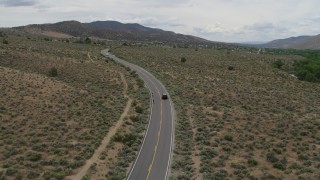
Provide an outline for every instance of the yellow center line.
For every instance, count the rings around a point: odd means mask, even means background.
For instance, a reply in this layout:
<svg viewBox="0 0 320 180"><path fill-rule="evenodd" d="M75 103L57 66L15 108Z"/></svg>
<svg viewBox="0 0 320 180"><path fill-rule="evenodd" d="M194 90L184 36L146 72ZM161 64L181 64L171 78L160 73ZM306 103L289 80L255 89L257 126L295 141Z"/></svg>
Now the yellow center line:
<svg viewBox="0 0 320 180"><path fill-rule="evenodd" d="M152 169L152 167L154 163L155 158L157 151L158 146L160 138L161 131L162 127L162 120L163 118L162 109L163 111L162 107L163 103L161 99L161 95L158 89L157 89L160 99L161 103L160 112L161 113L160 118L160 127L158 131L158 136L156 145L154 149L154 153L152 161L149 167L148 172L146 179L147 180L148 180Z"/></svg>

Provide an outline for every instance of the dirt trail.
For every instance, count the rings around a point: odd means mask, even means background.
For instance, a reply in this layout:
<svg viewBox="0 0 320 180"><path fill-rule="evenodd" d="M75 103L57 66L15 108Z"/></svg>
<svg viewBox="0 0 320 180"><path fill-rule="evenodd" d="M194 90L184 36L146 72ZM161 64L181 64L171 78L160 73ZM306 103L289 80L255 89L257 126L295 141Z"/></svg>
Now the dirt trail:
<svg viewBox="0 0 320 180"><path fill-rule="evenodd" d="M87 54L87 55L90 61L93 62L94 62L90 55L89 51Z"/></svg>
<svg viewBox="0 0 320 180"><path fill-rule="evenodd" d="M92 164L98 161L100 155L109 143L111 139L122 125L124 121L124 119L127 115L130 109L132 103L132 99L129 99L123 112L120 118L113 126L109 128L110 130L101 143L101 145L95 151L92 157L88 160L87 160L85 164L80 170L77 174L67 177L67 179L70 179L79 180L84 176L85 176L88 170Z"/></svg>
<svg viewBox="0 0 320 180"><path fill-rule="evenodd" d="M127 97L128 97L128 85L124 76L123 73L119 72L120 76L124 86L124 96Z"/></svg>
<svg viewBox="0 0 320 180"><path fill-rule="evenodd" d="M99 159L99 157L105 148L109 143L111 139L116 133L121 126L123 125L124 121L124 119L127 115L129 111L133 100L130 97L127 102L126 106L119 120L114 123L112 127L109 128L110 131L107 134L104 138L99 147L95 151L92 157L86 161L85 165L81 167L81 169L74 175L67 177L66 179L78 180L82 179L83 176L85 176L89 169L92 164L96 163ZM128 97L128 85L124 76L122 73L119 73L122 81L124 85L124 96L127 97Z"/></svg>
<svg viewBox="0 0 320 180"><path fill-rule="evenodd" d="M196 144L192 153L192 159L194 163L193 166L195 170L196 174L195 180L196 179L203 179L202 173L200 173L201 162L199 154L200 150L199 152L198 148ZM196 133L196 129L195 120L192 116L194 109L194 107L193 106L189 106L187 113L187 117L189 117L190 124L192 128L193 136L192 134L193 142L195 142ZM197 154L199 155L196 155Z"/></svg>

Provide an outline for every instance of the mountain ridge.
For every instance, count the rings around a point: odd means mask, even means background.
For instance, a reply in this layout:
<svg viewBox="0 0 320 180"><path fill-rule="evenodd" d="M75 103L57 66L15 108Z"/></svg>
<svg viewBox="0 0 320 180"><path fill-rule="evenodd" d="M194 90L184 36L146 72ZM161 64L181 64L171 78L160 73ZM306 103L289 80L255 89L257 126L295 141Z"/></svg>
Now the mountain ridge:
<svg viewBox="0 0 320 180"><path fill-rule="evenodd" d="M293 49L320 49L320 35L311 36L303 35L304 36L291 37L283 39L277 39L262 45L257 45L258 47L271 48Z"/></svg>
<svg viewBox="0 0 320 180"><path fill-rule="evenodd" d="M96 21L88 23L83 23L73 20L68 21L64 21L50 24L33 24L25 26L14 27L15 29L29 31L50 31L57 32L70 35L76 37L82 37L84 36L102 38L100 39L117 40L140 41L156 41L167 42L190 43L197 43L201 44L210 43L214 42L202 38L190 35L185 35L177 33L171 31L167 31L160 29L147 27L136 23L123 23L115 21Z"/></svg>

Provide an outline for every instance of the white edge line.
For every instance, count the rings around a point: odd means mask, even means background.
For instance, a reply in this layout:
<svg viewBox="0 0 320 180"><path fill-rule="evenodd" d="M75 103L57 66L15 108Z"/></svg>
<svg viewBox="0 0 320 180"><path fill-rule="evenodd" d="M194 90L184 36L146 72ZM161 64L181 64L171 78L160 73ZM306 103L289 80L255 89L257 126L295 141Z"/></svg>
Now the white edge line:
<svg viewBox="0 0 320 180"><path fill-rule="evenodd" d="M150 96L150 107L149 122L147 126L146 132L145 132L142 144L141 143L140 149L133 165L131 168L130 172L127 178L127 180L129 180L133 171L134 168L137 162L137 160L138 160L143 146L145 142L146 136L148 133L149 127L151 120L153 106L152 99L153 98L151 92L152 94L150 87L149 88L146 82L145 85L148 88ZM116 60L117 62L122 64L122 63L121 62ZM127 65L131 65L131 63L128 63ZM105 56L106 56L106 55L102 53L104 52L101 53ZM112 55L110 54L107 50L108 54ZM108 56L108 57L112 58L113 57ZM126 66L126 64L123 64L124 65ZM127 66L128 67L130 68L130 66Z"/></svg>
<svg viewBox="0 0 320 180"><path fill-rule="evenodd" d="M144 144L145 142L146 137L149 131L148 132L149 128L149 125L150 127L152 113L153 105L152 100L151 91L147 85L144 85L148 88L150 96L150 107L149 122L147 126L146 132L145 132L142 144L141 143L140 149L137 156L136 157L135 161L131 168L130 172L127 178L127 180L129 180L137 162L137 160L138 160Z"/></svg>
<svg viewBox="0 0 320 180"><path fill-rule="evenodd" d="M170 172L171 160L173 155L172 150L173 152L174 138L174 129L175 131L174 120L175 115L174 112L173 104L170 98L171 111L172 117L172 128L171 137L170 152L169 158L168 162L167 167L165 178L165 180L168 180L169 176L168 177L169 170Z"/></svg>

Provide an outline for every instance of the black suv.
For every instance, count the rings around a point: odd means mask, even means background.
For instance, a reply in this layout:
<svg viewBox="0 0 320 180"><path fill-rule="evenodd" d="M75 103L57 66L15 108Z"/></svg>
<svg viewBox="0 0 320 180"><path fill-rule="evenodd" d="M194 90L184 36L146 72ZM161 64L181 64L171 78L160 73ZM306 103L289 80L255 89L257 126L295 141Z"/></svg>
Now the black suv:
<svg viewBox="0 0 320 180"><path fill-rule="evenodd" d="M165 99L163 100L168 99L168 95L165 93L162 94L162 99Z"/></svg>

